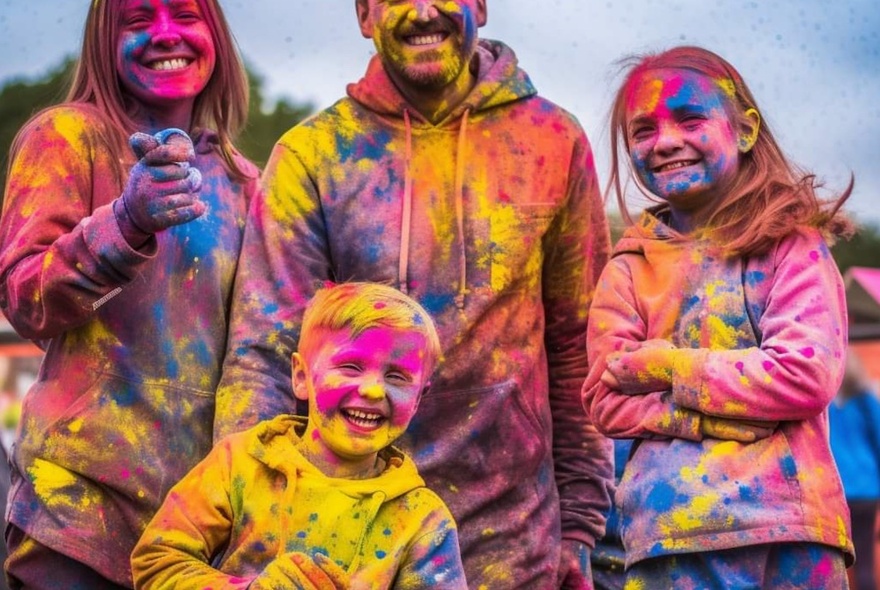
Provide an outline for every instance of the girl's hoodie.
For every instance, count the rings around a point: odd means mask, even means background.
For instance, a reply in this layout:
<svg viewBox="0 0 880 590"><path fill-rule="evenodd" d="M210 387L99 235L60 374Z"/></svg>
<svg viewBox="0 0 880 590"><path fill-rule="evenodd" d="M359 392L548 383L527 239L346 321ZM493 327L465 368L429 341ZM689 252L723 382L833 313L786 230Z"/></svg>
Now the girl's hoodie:
<svg viewBox="0 0 880 590"><path fill-rule="evenodd" d="M602 533L612 485L611 444L591 426L580 403L580 388L586 375L586 314L595 282L609 252L608 231L589 144L574 117L539 96L507 46L483 40L473 67L479 79L469 96L443 120L432 125L403 99L375 56L362 80L348 87L348 97L292 129L276 145L264 174L265 199L257 200L250 213L233 305L229 351L219 394L215 438L293 408L289 358L296 345L303 308L317 287L328 281L376 281L398 286L425 306L438 324L444 359L401 445L414 458L425 481L447 502L458 523L469 583L474 587L538 587L555 582L561 535L591 545Z"/></svg>
<svg viewBox="0 0 880 590"><path fill-rule="evenodd" d="M214 395L226 342L228 305L248 201L256 190L258 170L243 159L238 163L255 178L245 183L231 179L216 148L216 134L206 131L194 134L195 165L204 177L199 198L209 206L203 217L158 233L140 250L132 250L121 234L110 204L121 194L125 180L115 172L118 160L124 176L135 162L134 155L110 152L102 120L90 107L67 105L44 112L25 127L22 148L11 165L0 224L0 307L19 334L40 344L46 353L37 379L25 396L13 459L13 482L8 511L9 520L41 543L86 564L118 584L131 585L128 557L142 530L172 485L211 450Z"/></svg>
<svg viewBox="0 0 880 590"><path fill-rule="evenodd" d="M290 580L264 571L277 556L290 552L323 553L347 571L351 588L411 590L440 588L466 590L454 520L440 498L425 487L412 460L390 446L380 453L387 466L377 477L357 480L326 477L301 454L297 447L307 419L291 416L280 416L222 440L198 466L171 490L165 503L148 526L131 559L137 589L147 590L173 587L178 590L216 588L245 590L261 573L260 587L287 588Z"/></svg>
<svg viewBox="0 0 880 590"><path fill-rule="evenodd" d="M589 339L590 373L584 385L584 403L598 428L613 438L639 438L617 492L627 564L662 555L708 551L766 543L811 541L836 547L852 558L847 505L828 442L828 406L841 383L847 334L845 299L841 277L825 243L816 229L801 229L780 240L768 254L747 258L724 258L707 242L684 239L662 223L662 209L646 212L639 225L628 229L615 248L611 262L603 273L590 314ZM629 396L608 389L600 380L607 354L650 339L665 339L676 346L672 390ZM748 444L702 437L700 423L705 415L735 419L771 421L780 424L770 437Z"/></svg>

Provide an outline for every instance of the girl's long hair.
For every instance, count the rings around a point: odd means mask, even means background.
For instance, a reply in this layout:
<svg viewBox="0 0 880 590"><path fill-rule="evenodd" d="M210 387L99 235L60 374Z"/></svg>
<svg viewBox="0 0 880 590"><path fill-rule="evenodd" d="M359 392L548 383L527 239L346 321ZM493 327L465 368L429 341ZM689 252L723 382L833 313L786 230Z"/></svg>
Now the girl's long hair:
<svg viewBox="0 0 880 590"><path fill-rule="evenodd" d="M748 152L740 154L738 177L707 220L707 233L729 255L751 256L765 253L779 240L799 226L810 226L820 229L830 243L838 236L849 237L854 231L854 225L840 209L852 192L853 178L842 193L829 200L820 199L816 192L821 185L814 174L802 170L788 160L778 145L762 112L760 126L755 145ZM622 215L631 224L632 218L628 212L621 172L624 160L635 179L628 156L621 156L620 152L629 153L626 129L626 96L633 81L644 72L659 69L682 69L692 71L711 79L721 88L732 123L736 126L747 123L744 113L750 108L760 112L753 95L736 69L720 56L704 48L693 46L679 46L660 53L630 57L620 61L626 77L615 95L610 117L611 157L611 170L606 193L614 192ZM659 200L638 183L641 191L651 200Z"/></svg>
<svg viewBox="0 0 880 590"><path fill-rule="evenodd" d="M129 150L128 136L139 129L128 113L128 98L120 83L115 64L116 46L120 32L119 19L119 0L92 0L84 28L81 54L66 99L68 103L91 105L106 122L108 144L119 153ZM239 180L248 177L236 161L237 152L232 143L245 124L248 112L249 88L245 70L227 21L217 0L197 0L211 34L216 52L216 63L208 83L195 100L191 127L215 130L219 138L219 150L231 174Z"/></svg>

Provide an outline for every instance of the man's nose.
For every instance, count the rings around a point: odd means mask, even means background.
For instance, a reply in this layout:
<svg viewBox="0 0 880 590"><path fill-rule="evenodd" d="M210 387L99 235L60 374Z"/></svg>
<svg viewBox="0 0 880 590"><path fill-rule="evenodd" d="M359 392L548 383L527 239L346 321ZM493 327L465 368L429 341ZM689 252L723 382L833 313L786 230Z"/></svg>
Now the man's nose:
<svg viewBox="0 0 880 590"><path fill-rule="evenodd" d="M435 4L435 0L413 0L413 6L408 15L408 18L413 21L420 22L426 22L437 18L439 14Z"/></svg>

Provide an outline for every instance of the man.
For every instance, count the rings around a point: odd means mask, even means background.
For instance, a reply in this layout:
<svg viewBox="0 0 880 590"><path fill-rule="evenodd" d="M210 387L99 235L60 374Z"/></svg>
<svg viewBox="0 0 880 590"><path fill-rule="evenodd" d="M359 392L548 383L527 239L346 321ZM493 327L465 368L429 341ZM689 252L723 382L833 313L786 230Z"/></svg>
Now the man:
<svg viewBox="0 0 880 590"><path fill-rule="evenodd" d="M355 0L361 32L378 50L362 80L348 87L348 97L287 132L277 143L264 173L264 195L251 210L234 298L229 348L218 398L215 439L287 410L293 402L288 371L290 354L295 350L303 307L321 283L358 280L390 283L419 300L436 318L445 357L401 445L412 453L426 482L446 500L458 522L468 585L473 588L590 588L589 550L602 534L612 478L611 444L594 430L580 404L580 388L586 375L585 324L591 293L609 250L608 230L588 142L575 118L539 96L509 48L498 41L478 40L477 29L487 21L487 0Z"/></svg>

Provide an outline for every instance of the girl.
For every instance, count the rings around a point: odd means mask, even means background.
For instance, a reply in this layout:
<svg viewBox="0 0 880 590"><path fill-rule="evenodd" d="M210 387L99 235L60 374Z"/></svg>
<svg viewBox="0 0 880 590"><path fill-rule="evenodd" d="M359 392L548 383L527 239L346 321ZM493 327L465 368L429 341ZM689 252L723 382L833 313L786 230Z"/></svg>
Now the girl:
<svg viewBox="0 0 880 590"><path fill-rule="evenodd" d="M584 404L599 430L614 438L638 438L617 492L628 571L625 588L846 588L845 563L853 561L847 506L828 444L827 408L842 378L847 331L843 283L824 239L851 231L849 222L838 212L852 185L833 203L818 199L813 176L800 174L783 156L739 73L721 57L698 47L680 47L640 59L629 69L612 108L612 180L623 215L627 217L616 145L627 149L639 188L658 202L626 231L600 281L589 316L589 375L582 390Z"/></svg>
<svg viewBox="0 0 880 590"><path fill-rule="evenodd" d="M14 141L0 229L0 307L20 334L39 343L47 351L37 381L26 395L14 456L7 537L10 553L6 571L13 588L131 588L129 553L169 488L210 450L215 390L226 342L228 300L248 201L256 189L258 170L236 152L231 142L246 117L248 97L246 75L217 0L94 0L89 8L79 65L65 104L39 113L23 127Z"/></svg>

